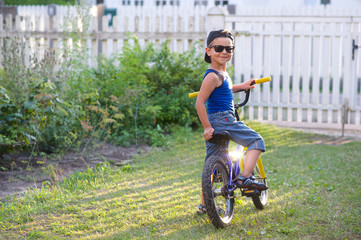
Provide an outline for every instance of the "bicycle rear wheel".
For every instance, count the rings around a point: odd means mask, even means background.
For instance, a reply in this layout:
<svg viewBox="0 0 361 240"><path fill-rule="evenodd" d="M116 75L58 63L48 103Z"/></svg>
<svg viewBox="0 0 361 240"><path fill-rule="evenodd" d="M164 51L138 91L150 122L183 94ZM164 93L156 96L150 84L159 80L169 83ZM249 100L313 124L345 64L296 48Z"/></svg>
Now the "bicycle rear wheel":
<svg viewBox="0 0 361 240"><path fill-rule="evenodd" d="M229 177L228 169L222 158L216 156L212 156L207 159L203 169L202 182L202 189L208 216L209 216L214 226L222 228L226 227L230 225L233 218L234 202L233 193L229 193L227 190L227 186Z"/></svg>
<svg viewBox="0 0 361 240"><path fill-rule="evenodd" d="M252 196L252 200L256 208L262 210L267 205L268 199L268 195L267 190L263 190L259 196ZM266 183L266 179L261 177L260 172L260 170L257 163L254 170L254 176L258 182L261 182L267 185Z"/></svg>

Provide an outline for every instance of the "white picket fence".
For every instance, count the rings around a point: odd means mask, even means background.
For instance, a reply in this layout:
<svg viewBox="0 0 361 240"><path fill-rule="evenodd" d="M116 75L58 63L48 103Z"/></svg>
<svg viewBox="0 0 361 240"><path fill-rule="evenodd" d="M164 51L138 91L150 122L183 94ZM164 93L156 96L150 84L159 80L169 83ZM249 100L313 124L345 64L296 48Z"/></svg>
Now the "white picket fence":
<svg viewBox="0 0 361 240"><path fill-rule="evenodd" d="M361 97L360 93L361 75L361 55L353 47L353 43L361 45L361 17L291 17L227 16L225 27L231 28L235 31L239 30L246 31L247 35L241 34L236 38L236 53L234 57L234 63L236 79L248 79L252 77L257 78L263 76L272 76L273 82L256 89L249 105L249 118L268 121L282 121L295 122L308 126L312 124L328 123L334 127L340 126L345 119L349 124L360 127L361 121ZM343 108L349 111L345 113Z"/></svg>
<svg viewBox="0 0 361 240"><path fill-rule="evenodd" d="M48 16L48 12L49 6L47 5L34 5L32 6L17 6L17 15L24 17L28 16L32 17L39 16ZM69 14L73 14L76 12L76 8L73 6L71 6L55 5L56 10L55 14L59 17L63 17Z"/></svg>
<svg viewBox="0 0 361 240"><path fill-rule="evenodd" d="M120 53L125 42L130 42L133 35L137 37L141 46L152 43L157 46L165 41L169 40L169 47L171 51L183 52L189 49L192 44L196 42L204 43L204 38L206 37L205 22L207 11L205 7L199 6L194 8L160 7L146 7L148 8L123 6L117 9L117 15L112 18L112 26L109 25L109 17L105 16L99 17L91 16L89 26L82 26L88 28L81 30L89 34L86 44L89 50L89 65L96 66L97 62L97 57L102 54L109 58L112 54ZM70 32L74 30L70 26L69 21L77 21L82 22L77 17L77 10L73 7L62 7L60 16L49 17L44 7L40 10L34 11L34 15L30 15L29 7L24 7L25 10L18 11L24 15L17 15L12 21L10 16L0 16L0 34L4 37L16 35L26 37L30 43L29 54L36 54L41 56L44 49L50 46L54 49L60 49L67 39L64 34L64 29ZM91 15L96 15L98 9L90 8ZM72 48L72 42L68 41L69 47ZM4 19L7 25L2 25ZM44 46L42 49L38 46Z"/></svg>
<svg viewBox="0 0 361 240"><path fill-rule="evenodd" d="M239 82L243 80L271 75L273 80L254 90L246 115L251 119L266 121L292 122L302 125L325 124L339 128L343 120L347 119L347 127L361 129L361 98L360 94L361 76L361 49L354 50L354 59L352 59L352 41L361 46L361 11L353 9L349 10L321 8L293 9L241 9L234 15L230 15L222 8L210 8L201 7L187 8L165 7L122 7L117 9L117 15L113 19L113 26L109 26L108 16L91 18L89 26L82 30L88 34L86 43L89 50L89 65L96 66L99 53L108 56L120 52L125 41L131 41L128 33L135 34L142 46L152 42L158 45L168 39L171 51L182 52L189 49L191 44L198 40L204 46L205 38L210 30L224 28L230 29L236 36L236 50L232 62L235 70L234 81ZM24 13L13 18L0 16L0 45L5 37L19 36L28 39L30 43L29 54L37 54L40 58L48 47L57 50L66 42L71 48L74 43L64 36L64 31L74 31L69 27L65 28L65 10L58 16L50 17L39 10L39 14L30 15ZM77 18L75 9L69 9L67 14L75 22ZM98 10L93 7L90 10L94 16Z"/></svg>

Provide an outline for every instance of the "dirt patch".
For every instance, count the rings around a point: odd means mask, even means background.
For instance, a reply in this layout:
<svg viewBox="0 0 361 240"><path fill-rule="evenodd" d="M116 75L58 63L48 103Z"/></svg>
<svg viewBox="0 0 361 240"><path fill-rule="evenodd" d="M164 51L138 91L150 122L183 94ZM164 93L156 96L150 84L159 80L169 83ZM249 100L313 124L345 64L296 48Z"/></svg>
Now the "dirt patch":
<svg viewBox="0 0 361 240"><path fill-rule="evenodd" d="M326 138L314 139L315 141L312 143L316 144L333 145L341 145L346 144L352 142L361 142L361 140L360 139L356 139L347 137L324 137Z"/></svg>
<svg viewBox="0 0 361 240"><path fill-rule="evenodd" d="M29 153L22 153L7 155L3 156L2 161L0 158L0 166L3 166L0 170L0 199L3 199L7 196L11 196L15 194L20 195L29 189L41 187L44 183L47 184L60 181L78 171L85 171L88 167L92 168L101 162L108 161L115 166L120 166L132 163L135 155L150 151L154 148L145 145L139 146L122 147L104 143L93 147L91 150L83 148L77 151L70 151L62 157L56 156L39 156L30 158Z"/></svg>

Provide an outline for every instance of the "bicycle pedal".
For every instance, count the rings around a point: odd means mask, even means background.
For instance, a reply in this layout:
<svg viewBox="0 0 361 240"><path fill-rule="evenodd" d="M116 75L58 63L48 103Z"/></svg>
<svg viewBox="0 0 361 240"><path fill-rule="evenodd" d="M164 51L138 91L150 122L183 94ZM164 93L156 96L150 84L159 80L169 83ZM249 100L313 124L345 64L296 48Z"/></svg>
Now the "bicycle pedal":
<svg viewBox="0 0 361 240"><path fill-rule="evenodd" d="M243 190L241 191L242 195L243 196L250 197L254 196L258 196L262 194L261 193L258 189L246 189L248 190Z"/></svg>

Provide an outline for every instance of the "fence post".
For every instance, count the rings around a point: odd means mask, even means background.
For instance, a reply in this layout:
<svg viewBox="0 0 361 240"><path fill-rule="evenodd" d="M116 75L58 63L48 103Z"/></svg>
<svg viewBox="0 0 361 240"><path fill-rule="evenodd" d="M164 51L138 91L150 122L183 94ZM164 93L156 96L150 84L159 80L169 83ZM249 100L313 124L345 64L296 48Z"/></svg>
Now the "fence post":
<svg viewBox="0 0 361 240"><path fill-rule="evenodd" d="M224 8L218 7L213 7L209 9L207 13L206 24L206 29L207 33L208 33L213 30L225 29L225 16L228 15L228 11Z"/></svg>

